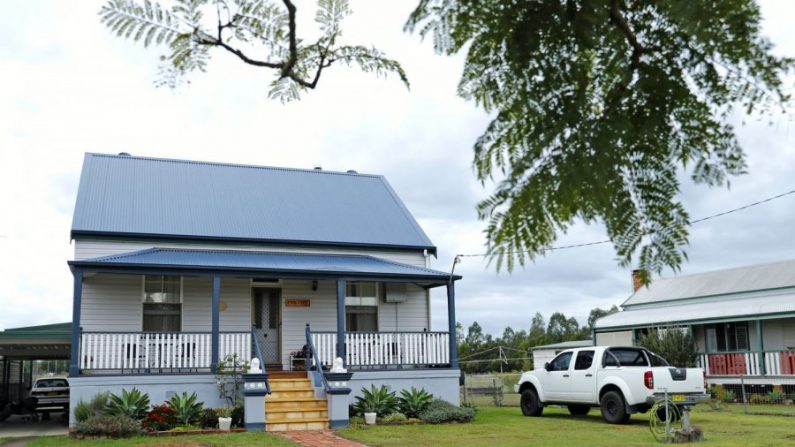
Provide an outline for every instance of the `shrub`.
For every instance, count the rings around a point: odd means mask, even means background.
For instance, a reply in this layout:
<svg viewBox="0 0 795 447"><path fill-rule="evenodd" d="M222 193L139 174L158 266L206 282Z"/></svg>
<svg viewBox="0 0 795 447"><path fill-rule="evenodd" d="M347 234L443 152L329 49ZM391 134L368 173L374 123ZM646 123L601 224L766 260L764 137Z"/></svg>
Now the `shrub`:
<svg viewBox="0 0 795 447"><path fill-rule="evenodd" d="M177 424L185 426L193 426L199 421L202 411L203 402L198 402L198 398L195 392L188 396L186 392L181 393L183 394L173 396L166 404L173 410Z"/></svg>
<svg viewBox="0 0 795 447"><path fill-rule="evenodd" d="M777 403L775 404L782 403L785 395L782 385L775 385L770 392L767 393L768 398L771 403Z"/></svg>
<svg viewBox="0 0 795 447"><path fill-rule="evenodd" d="M231 422L233 427L244 427L244 407L240 406L235 406L231 413L232 420Z"/></svg>
<svg viewBox="0 0 795 447"><path fill-rule="evenodd" d="M75 432L89 436L107 436L113 438L122 438L140 434L141 430L137 421L127 416L122 415L118 416L103 415L99 416L93 416L82 422L78 422L75 427Z"/></svg>
<svg viewBox="0 0 795 447"><path fill-rule="evenodd" d="M769 403L769 401L768 396L761 394L752 394L749 399L749 403L754 404L765 404Z"/></svg>
<svg viewBox="0 0 795 447"><path fill-rule="evenodd" d="M135 387L131 391L123 390L121 395L110 394L109 399L106 405L104 413L111 416L126 416L132 419L140 421L146 417L147 409L149 406L149 398L148 394L142 393Z"/></svg>
<svg viewBox="0 0 795 447"><path fill-rule="evenodd" d="M199 419L199 427L203 429L214 429L218 428L218 418L219 416L215 409L209 408L204 408Z"/></svg>
<svg viewBox="0 0 795 447"><path fill-rule="evenodd" d="M723 393L724 399L724 401L731 402L733 402L735 400L736 396L734 391L730 390L725 390L724 395Z"/></svg>
<svg viewBox="0 0 795 447"><path fill-rule="evenodd" d="M399 407L399 402L394 393L389 391L383 384L380 388L376 388L375 385L371 385L370 389L362 388L362 397L357 397L354 406L358 414L370 412L374 412L380 417L396 412Z"/></svg>
<svg viewBox="0 0 795 447"><path fill-rule="evenodd" d="M173 409L166 404L162 404L151 407L153 408L148 412L146 417L141 424L144 429L150 431L165 431L173 429L176 425L177 421Z"/></svg>
<svg viewBox="0 0 795 447"><path fill-rule="evenodd" d="M108 403L110 393L106 392L102 392L94 395L89 404L92 409L94 415L99 415L103 414L105 410Z"/></svg>
<svg viewBox="0 0 795 447"><path fill-rule="evenodd" d="M680 327L668 327L658 331L651 331L638 339L637 345L642 346L659 355L666 359L672 366L683 367L695 367L698 354L697 348L692 334Z"/></svg>
<svg viewBox="0 0 795 447"><path fill-rule="evenodd" d="M380 423L386 425L401 425L406 423L408 419L405 414L399 413L394 413L387 415L380 420Z"/></svg>
<svg viewBox="0 0 795 447"><path fill-rule="evenodd" d="M405 389L401 391L401 396L399 399L399 408L404 415L410 418L417 418L420 412L426 409L433 399L432 395L423 389L418 390L413 387L409 390Z"/></svg>
<svg viewBox="0 0 795 447"><path fill-rule="evenodd" d="M76 422L83 422L87 420L91 417L95 415L90 403L80 400L74 408L74 413Z"/></svg>
<svg viewBox="0 0 795 447"><path fill-rule="evenodd" d="M726 400L726 391L722 385L714 385L712 388L711 393L713 394L714 398L719 400L722 401Z"/></svg>
<svg viewBox="0 0 795 447"><path fill-rule="evenodd" d="M440 399L434 399L424 411L419 414L419 418L426 422L434 424L449 422L469 422L473 420L475 416L475 410L471 408L461 407L457 407L450 403Z"/></svg>

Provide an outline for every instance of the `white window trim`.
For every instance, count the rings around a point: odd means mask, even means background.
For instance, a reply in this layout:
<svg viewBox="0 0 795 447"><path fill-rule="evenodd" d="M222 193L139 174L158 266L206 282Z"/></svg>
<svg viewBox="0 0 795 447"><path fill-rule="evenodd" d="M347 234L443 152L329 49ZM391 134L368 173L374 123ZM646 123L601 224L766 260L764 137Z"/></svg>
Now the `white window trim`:
<svg viewBox="0 0 795 447"><path fill-rule="evenodd" d="M144 308L146 293L145 284L147 276L177 276L175 275L141 275L141 313L140 324L141 332L143 332ZM180 309L180 332L184 332L184 277L179 275L180 285L179 299Z"/></svg>

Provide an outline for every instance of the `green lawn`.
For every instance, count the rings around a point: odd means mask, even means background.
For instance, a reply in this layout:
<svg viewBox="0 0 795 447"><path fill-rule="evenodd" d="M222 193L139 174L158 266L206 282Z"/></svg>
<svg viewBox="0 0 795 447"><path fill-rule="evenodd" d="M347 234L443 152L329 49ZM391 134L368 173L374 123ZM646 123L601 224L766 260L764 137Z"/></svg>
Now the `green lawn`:
<svg viewBox="0 0 795 447"><path fill-rule="evenodd" d="M28 447L106 447L139 446L196 447L246 446L259 447L291 447L297 445L280 436L254 432L246 433L223 434L188 436L148 437L140 437L118 440L81 440L71 439L64 436L53 436L37 438L29 443Z"/></svg>
<svg viewBox="0 0 795 447"><path fill-rule="evenodd" d="M581 445L595 446L658 445L650 432L647 415L633 415L629 425L609 425L603 422L596 408L588 416L575 418L564 409L548 407L541 418L524 418L517 407L480 407L475 422L468 424L398 426L381 426L345 429L340 432L342 436L376 446L411 446L430 445L435 447L448 446L482 446ZM705 406L696 409L692 414L692 422L704 429L706 441L698 445L743 446L791 446L795 444L795 419L781 416L763 416L747 415L730 410L714 411Z"/></svg>

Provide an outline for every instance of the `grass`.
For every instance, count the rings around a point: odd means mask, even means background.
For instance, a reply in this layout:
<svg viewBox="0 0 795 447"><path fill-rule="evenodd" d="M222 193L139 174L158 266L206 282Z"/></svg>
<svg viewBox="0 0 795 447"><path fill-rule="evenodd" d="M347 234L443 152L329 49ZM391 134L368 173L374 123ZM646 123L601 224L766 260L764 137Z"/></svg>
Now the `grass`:
<svg viewBox="0 0 795 447"><path fill-rule="evenodd" d="M541 418L525 418L517 407L480 407L475 421L469 424L359 427L341 430L340 435L375 446L384 447L412 445L455 446L489 446L566 445L609 446L648 445L658 445L650 432L647 415L634 415L628 425L608 425L602 421L598 409L593 409L586 417L571 417L564 408L548 407ZM794 420L787 417L744 415L741 408L715 411L706 406L700 406L692 412L692 422L704 430L706 440L698 445L733 446L792 446L795 442Z"/></svg>
<svg viewBox="0 0 795 447"><path fill-rule="evenodd" d="M99 440L82 440L72 439L65 436L52 436L36 438L29 443L27 447L121 447L125 446L170 447L230 447L241 446L264 447L291 447L297 445L283 437L259 432L242 433L152 437L135 437L126 439L112 440L107 439Z"/></svg>
<svg viewBox="0 0 795 447"><path fill-rule="evenodd" d="M0 446L4 445L5 444L10 440L7 438L0 437Z"/></svg>

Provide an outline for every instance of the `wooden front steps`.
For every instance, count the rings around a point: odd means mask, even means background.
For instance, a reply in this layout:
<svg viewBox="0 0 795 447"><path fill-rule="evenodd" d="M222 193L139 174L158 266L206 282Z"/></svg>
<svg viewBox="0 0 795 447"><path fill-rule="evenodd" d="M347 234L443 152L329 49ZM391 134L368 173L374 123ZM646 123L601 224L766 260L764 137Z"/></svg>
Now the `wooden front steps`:
<svg viewBox="0 0 795 447"><path fill-rule="evenodd" d="M270 375L271 394L265 397L266 423L266 431L318 430L328 428L328 415L327 400L314 397L314 389L305 372L299 377L295 377L293 373L278 373Z"/></svg>

